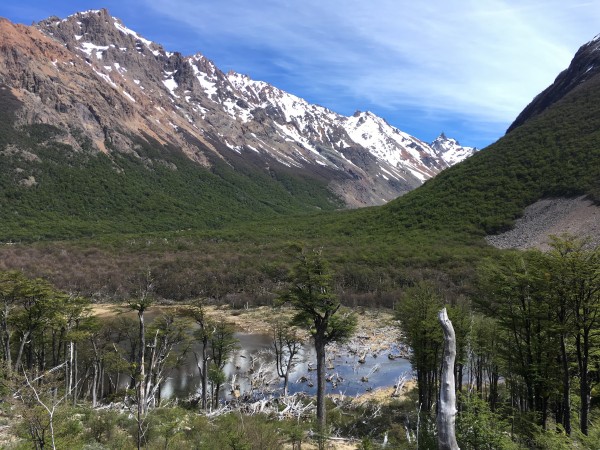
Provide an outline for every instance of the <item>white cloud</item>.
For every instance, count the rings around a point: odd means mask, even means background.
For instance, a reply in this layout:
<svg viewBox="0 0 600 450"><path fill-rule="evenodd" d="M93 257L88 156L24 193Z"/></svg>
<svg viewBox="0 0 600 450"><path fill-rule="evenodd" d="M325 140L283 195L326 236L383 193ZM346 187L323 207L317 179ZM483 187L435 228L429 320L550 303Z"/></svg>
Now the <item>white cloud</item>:
<svg viewBox="0 0 600 450"><path fill-rule="evenodd" d="M523 1L479 0L439 0L423 2L388 0L306 0L299 2L280 0L247 1L243 0L146 0L148 7L195 30L198 36L198 50L222 59L235 70L247 72L251 77L271 76L303 91L296 94L343 103L344 99L388 109L419 108L432 114L455 114L462 117L471 116L475 120L508 124L536 94L552 82L555 76L568 65L576 49L600 31L600 8L590 1L575 2L527 0Z"/></svg>

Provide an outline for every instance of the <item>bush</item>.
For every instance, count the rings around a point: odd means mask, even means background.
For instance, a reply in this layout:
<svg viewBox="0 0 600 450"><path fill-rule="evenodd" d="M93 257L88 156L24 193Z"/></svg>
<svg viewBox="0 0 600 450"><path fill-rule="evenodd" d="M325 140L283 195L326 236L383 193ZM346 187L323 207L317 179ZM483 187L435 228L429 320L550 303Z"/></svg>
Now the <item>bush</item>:
<svg viewBox="0 0 600 450"><path fill-rule="evenodd" d="M461 450L507 450L520 448L510 438L508 425L502 420L500 416L490 411L488 403L481 399L475 394L471 395L460 395L461 410L457 416L456 426L457 438L458 443Z"/></svg>

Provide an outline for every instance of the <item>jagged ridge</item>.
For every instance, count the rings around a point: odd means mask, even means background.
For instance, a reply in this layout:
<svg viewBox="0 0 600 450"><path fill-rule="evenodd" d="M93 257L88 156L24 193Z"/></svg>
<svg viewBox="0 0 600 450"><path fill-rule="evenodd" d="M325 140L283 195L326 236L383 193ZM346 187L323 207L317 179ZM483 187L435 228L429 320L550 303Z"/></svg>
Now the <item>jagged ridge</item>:
<svg viewBox="0 0 600 450"><path fill-rule="evenodd" d="M52 17L30 28L0 18L0 187L0 234L4 239L58 237L104 232L136 232L194 227L215 227L246 220L259 220L279 214L302 213L384 203L410 190L448 166L443 154L416 138L398 130L370 112L359 112L348 118L267 84L233 72L226 75L201 54L184 57L140 36L104 10L82 12L64 19Z"/></svg>
<svg viewBox="0 0 600 450"><path fill-rule="evenodd" d="M139 116L146 119L142 129L162 141L170 141L184 148L189 157L208 165L206 150L195 148L183 135L191 134L221 158L228 160L232 157L224 148L250 159L249 153L253 153L268 164L272 162L329 177L331 189L352 207L384 203L415 187L462 158L454 156L446 161L443 152L437 151L427 144L392 127L382 119L368 112L345 117L320 106L314 105L270 85L233 72L225 74L200 53L187 58L178 53L167 52L160 45L144 39L103 9L76 14L66 19L50 18L38 24L39 29L64 44L67 49L82 58L98 79L115 91L135 109L141 110ZM127 140L114 143L119 150L127 151ZM98 134L97 145L102 150L102 140ZM473 152L466 148L464 156ZM60 70L61 64L55 63L55 67Z"/></svg>

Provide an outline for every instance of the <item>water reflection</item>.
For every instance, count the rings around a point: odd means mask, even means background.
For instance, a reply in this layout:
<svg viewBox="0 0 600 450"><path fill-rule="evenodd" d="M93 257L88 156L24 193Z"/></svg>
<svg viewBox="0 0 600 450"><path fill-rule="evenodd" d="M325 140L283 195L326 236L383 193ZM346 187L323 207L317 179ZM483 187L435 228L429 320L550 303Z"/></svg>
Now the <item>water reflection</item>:
<svg viewBox="0 0 600 450"><path fill-rule="evenodd" d="M397 349L376 355L372 354L360 355L351 353L347 347L332 351L328 350L327 375L331 381L327 383L327 394L333 393L354 396L376 388L392 386L400 376L411 371L410 363L406 359L400 358L390 359L387 354L398 355ZM258 334L236 333L240 347L225 368L227 381L223 390L223 398L229 398L234 388L240 396L254 396L281 390L284 382L276 374L274 355L270 336ZM183 366L170 372L161 393L162 399L175 397L184 398L201 394L201 381L193 352L190 352ZM316 358L314 348L308 342L296 358L297 362L289 378L289 393L304 392L312 395L316 393L316 369Z"/></svg>

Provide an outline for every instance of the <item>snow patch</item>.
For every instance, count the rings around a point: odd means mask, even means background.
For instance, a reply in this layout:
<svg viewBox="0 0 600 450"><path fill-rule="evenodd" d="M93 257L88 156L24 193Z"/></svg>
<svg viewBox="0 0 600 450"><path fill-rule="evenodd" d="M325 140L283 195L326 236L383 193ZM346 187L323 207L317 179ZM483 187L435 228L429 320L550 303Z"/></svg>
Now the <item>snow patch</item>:
<svg viewBox="0 0 600 450"><path fill-rule="evenodd" d="M93 14L98 14L102 11L98 10L87 10L85 11L76 13L69 16L61 21L61 22L65 22L74 17L87 16ZM79 21L75 22L80 25L83 24Z"/></svg>
<svg viewBox="0 0 600 450"><path fill-rule="evenodd" d="M115 62L114 65L114 66L118 72L122 74L126 72L127 72L127 70L126 68L121 66L119 63Z"/></svg>
<svg viewBox="0 0 600 450"><path fill-rule="evenodd" d="M189 63L192 68L197 79L200 85L209 98L217 94L216 83L209 80L208 74L203 72L194 64L189 59ZM196 59L197 54L194 58L198 61L200 59Z"/></svg>
<svg viewBox="0 0 600 450"><path fill-rule="evenodd" d="M123 90L122 92L124 96L130 100L131 102L136 103L136 101L127 91Z"/></svg>
<svg viewBox="0 0 600 450"><path fill-rule="evenodd" d="M175 91L178 87L178 85L176 82L173 78L169 78L167 79L162 81L166 88L170 91L171 95L177 98L181 98L176 94L175 95Z"/></svg>
<svg viewBox="0 0 600 450"><path fill-rule="evenodd" d="M100 72L93 68L94 72L101 78L112 86L112 87L117 88L117 85L113 82L109 76L105 74Z"/></svg>
<svg viewBox="0 0 600 450"><path fill-rule="evenodd" d="M125 34L133 36L136 39L143 43L148 47L150 48L150 47L153 43L150 41L140 36L139 34L132 30L126 27L121 23L118 21L114 21L114 25L117 29Z"/></svg>
<svg viewBox="0 0 600 450"><path fill-rule="evenodd" d="M102 55L103 51L109 50L109 46L99 46L92 43L86 42L85 42L81 44L80 50L82 50L89 57L91 57L93 52L97 53L96 54L96 59L102 59Z"/></svg>

